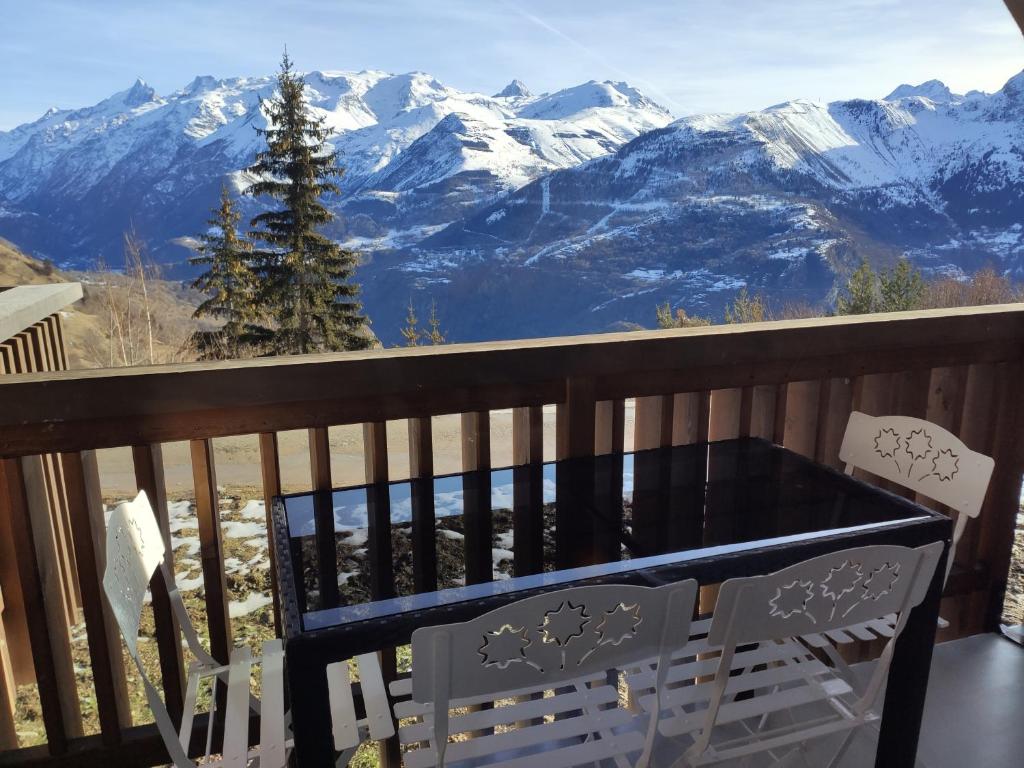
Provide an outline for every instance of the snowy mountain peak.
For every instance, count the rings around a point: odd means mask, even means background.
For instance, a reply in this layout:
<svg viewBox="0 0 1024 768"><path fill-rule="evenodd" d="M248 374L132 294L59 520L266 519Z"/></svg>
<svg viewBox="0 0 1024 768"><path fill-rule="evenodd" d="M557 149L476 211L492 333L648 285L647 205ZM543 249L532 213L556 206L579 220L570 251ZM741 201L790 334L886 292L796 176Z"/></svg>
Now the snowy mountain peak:
<svg viewBox="0 0 1024 768"><path fill-rule="evenodd" d="M626 83L609 81L599 82L593 80L586 83L549 94L545 94L531 101L518 113L520 117L536 119L563 119L594 108L637 108L660 113L669 119L669 112Z"/></svg>
<svg viewBox="0 0 1024 768"><path fill-rule="evenodd" d="M137 78L131 88L119 94L120 98L124 105L131 108L141 106L155 100L156 96L156 91L140 78Z"/></svg>
<svg viewBox="0 0 1024 768"><path fill-rule="evenodd" d="M507 98L514 99L531 97L533 94L521 80L514 79L503 89L494 95L494 98Z"/></svg>
<svg viewBox="0 0 1024 768"><path fill-rule="evenodd" d="M909 97L921 97L926 98L937 104L943 104L963 100L963 95L954 93L943 83L936 78L917 85L901 84L882 100L893 101Z"/></svg>

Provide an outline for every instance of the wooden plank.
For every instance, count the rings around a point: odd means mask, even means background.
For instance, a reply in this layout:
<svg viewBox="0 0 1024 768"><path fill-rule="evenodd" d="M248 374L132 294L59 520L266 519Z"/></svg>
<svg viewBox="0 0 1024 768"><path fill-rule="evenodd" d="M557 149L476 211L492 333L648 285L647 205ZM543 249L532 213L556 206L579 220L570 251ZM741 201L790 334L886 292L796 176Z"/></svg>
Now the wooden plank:
<svg viewBox="0 0 1024 768"><path fill-rule="evenodd" d="M179 726L183 710L185 677L185 665L181 644L181 630L171 605L166 582L158 572L150 582L155 628L155 636L161 668L162 684L166 706L174 722ZM153 510L164 541L165 553L165 564L171 574L175 573L161 445L132 446L132 456L137 490L145 492Z"/></svg>
<svg viewBox="0 0 1024 768"><path fill-rule="evenodd" d="M671 446L672 441L674 422L674 395L661 395L657 396L636 398L635 405L634 446L637 451Z"/></svg>
<svg viewBox="0 0 1024 768"><path fill-rule="evenodd" d="M490 428L489 411L461 414L461 427L462 464L464 473L474 473L464 477L464 511L466 571L466 584L474 584L489 581L493 579L491 501L490 464Z"/></svg>
<svg viewBox="0 0 1024 768"><path fill-rule="evenodd" d="M821 381L815 452L815 461L837 468L842 468L842 463L839 458L839 452L852 408L853 386L850 379L834 378Z"/></svg>
<svg viewBox="0 0 1024 768"><path fill-rule="evenodd" d="M15 680L2 619L5 607L2 588L0 590L0 751L16 749L18 744L14 718L17 697Z"/></svg>
<svg viewBox="0 0 1024 768"><path fill-rule="evenodd" d="M750 437L757 437L772 440L774 432L774 420L778 387L773 385L756 385L749 388L750 392L750 399L749 414L745 411L743 415L747 418L741 424L741 434Z"/></svg>
<svg viewBox="0 0 1024 768"><path fill-rule="evenodd" d="M513 522L514 572L516 576L540 573L543 569L544 550L543 487L543 412L540 406L526 407L513 410L512 434L513 446Z"/></svg>
<svg viewBox="0 0 1024 768"><path fill-rule="evenodd" d="M275 636L282 637L281 613L276 564L276 554L274 546L269 543L270 534L273 524L271 511L273 498L281 495L281 476L277 434L273 432L259 434L260 461L266 524L268 534L268 549L271 577L270 581L272 594Z"/></svg>
<svg viewBox="0 0 1024 768"><path fill-rule="evenodd" d="M53 341L55 358L57 362L57 370L66 370L70 367L68 359L63 330L61 317L59 312L49 316L46 320L50 328L51 337Z"/></svg>
<svg viewBox="0 0 1024 768"><path fill-rule="evenodd" d="M977 550L978 559L987 564L990 581L988 600L984 615L983 631L998 632L1001 613L1013 551L1017 516L1020 510L1021 484L1024 473L1024 442L1020 439L1024 431L1024 411L1020 399L1020 385L1024 371L1024 362L998 365L996 371L996 402L992 412L995 423L992 455L996 462L987 497L986 507L980 521Z"/></svg>
<svg viewBox="0 0 1024 768"><path fill-rule="evenodd" d="M8 454L130 444L410 417L457 410L466 412L564 401L565 381L570 377L593 378L595 400L828 378L1014 359L1024 327L1024 308L1014 305L847 318L834 318L650 332L440 347L427 350L391 350L244 361L41 374L31 377L5 376L0 386L11 407L0 414L1 451ZM50 425L44 434L30 427L39 422Z"/></svg>
<svg viewBox="0 0 1024 768"><path fill-rule="evenodd" d="M603 455L614 453L622 453L624 449L625 399L599 401L595 406L595 433L594 454Z"/></svg>
<svg viewBox="0 0 1024 768"><path fill-rule="evenodd" d="M735 388L730 389L716 390L711 393L711 405L709 429L709 440L718 440L734 438L740 436L741 426L742 389Z"/></svg>
<svg viewBox="0 0 1024 768"><path fill-rule="evenodd" d="M63 454L62 465L68 490L75 545L77 552L76 563L84 613L99 722L104 744L120 743L122 729L130 727L132 723L120 633L102 587L102 580L106 565L106 536L105 513L100 485L98 466L94 452Z"/></svg>
<svg viewBox="0 0 1024 768"><path fill-rule="evenodd" d="M779 384L776 391L775 409L772 428L772 439L775 444L780 445L784 445L788 403L789 388L789 384Z"/></svg>
<svg viewBox="0 0 1024 768"><path fill-rule="evenodd" d="M428 417L408 420L409 461L411 482L412 530L411 538L412 552L413 585L416 592L429 592L437 589L436 531L433 486L433 457L432 420Z"/></svg>
<svg viewBox="0 0 1024 768"><path fill-rule="evenodd" d="M390 598L395 595L395 584L393 566L390 509L390 501L387 483L389 479L389 468L386 423L380 422L363 423L363 432L365 476L368 484L368 546L371 597L376 600ZM378 762L384 768L398 767L400 763L400 747L396 736L378 743ZM397 668L395 648L382 649L379 655L382 673L385 685L397 677Z"/></svg>
<svg viewBox="0 0 1024 768"><path fill-rule="evenodd" d="M330 454L329 435L327 427L316 427L308 429L308 436L312 490L327 491L332 488Z"/></svg>
<svg viewBox="0 0 1024 768"><path fill-rule="evenodd" d="M18 560L11 525L11 507L3 480L3 466L0 462L0 589L4 590L6 606L0 618L7 641L7 650L15 686L35 683L35 674L32 658L32 648L26 616L26 608L18 573Z"/></svg>
<svg viewBox="0 0 1024 768"><path fill-rule="evenodd" d="M565 439L567 450L566 458L593 456L595 448L595 429L596 401L594 397L594 381L583 378L570 378L566 385L566 408L567 418L565 428L567 432Z"/></svg>
<svg viewBox="0 0 1024 768"><path fill-rule="evenodd" d="M708 429L707 421L710 414L710 393L693 393L682 393L674 395L672 414L673 419L671 441L671 445L685 445L699 441L702 433L706 436ZM703 431L701 427L701 422L702 414L704 421ZM702 402L707 399L707 403Z"/></svg>
<svg viewBox="0 0 1024 768"><path fill-rule="evenodd" d="M192 470L195 490L201 561L204 582L205 600L211 654L219 661L226 664L233 644L228 609L228 591L226 582L222 533L219 516L219 505L212 440L191 440L190 447Z"/></svg>
<svg viewBox="0 0 1024 768"><path fill-rule="evenodd" d="M816 450L818 407L821 386L819 380L790 383L787 388L787 397L784 434L784 445L795 452L813 458Z"/></svg>
<svg viewBox="0 0 1024 768"><path fill-rule="evenodd" d="M27 605L41 606L42 610L30 610L26 615L44 724L51 755L66 752L68 739L81 735L82 725L69 640L65 621L62 588L54 582L55 568L46 547L50 539L46 530L48 519L45 500L41 495L42 466L40 456L2 460L6 494L10 510L11 532L16 551L20 581Z"/></svg>

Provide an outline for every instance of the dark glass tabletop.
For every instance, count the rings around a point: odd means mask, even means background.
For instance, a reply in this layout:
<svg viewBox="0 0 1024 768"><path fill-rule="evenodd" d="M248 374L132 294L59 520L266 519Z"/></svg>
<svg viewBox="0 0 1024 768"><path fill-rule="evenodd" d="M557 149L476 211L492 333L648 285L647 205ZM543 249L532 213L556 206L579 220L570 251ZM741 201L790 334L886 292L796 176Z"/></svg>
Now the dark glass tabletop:
<svg viewBox="0 0 1024 768"><path fill-rule="evenodd" d="M900 523L929 515L923 508L759 439L741 439L589 458L285 496L278 542L287 541L291 564L290 583L304 632L496 595L622 573L654 572L665 563Z"/></svg>

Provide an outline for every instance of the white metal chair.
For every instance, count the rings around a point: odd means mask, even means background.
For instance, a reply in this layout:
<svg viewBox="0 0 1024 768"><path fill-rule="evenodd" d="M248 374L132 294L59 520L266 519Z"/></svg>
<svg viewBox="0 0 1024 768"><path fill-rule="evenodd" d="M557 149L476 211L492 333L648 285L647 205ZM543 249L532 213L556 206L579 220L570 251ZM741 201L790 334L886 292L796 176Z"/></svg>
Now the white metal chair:
<svg viewBox="0 0 1024 768"><path fill-rule="evenodd" d="M684 650L675 653L660 700L653 692L652 668L646 667L626 677L631 690L644 712L661 711L659 730L663 736L688 742L681 763L687 766L707 765L767 752L779 763L798 750L805 741L848 730L830 766L841 758L856 727L879 718L873 708L886 679L895 643L911 609L923 600L944 547L940 541L917 549L895 546L875 546L852 549L818 557L765 576L734 579L724 582L705 638L694 638ZM868 683L864 686L818 660L797 637L875 621L889 614L897 614L897 622ZM772 724L772 719L786 718L785 724ZM780 758L775 752L788 749Z"/></svg>
<svg viewBox="0 0 1024 768"><path fill-rule="evenodd" d="M958 512L947 564L946 579L954 561L954 553L969 519L979 516L994 467L992 458L968 449L960 439L945 429L925 420L903 416L871 416L854 410L850 416L839 454L848 475L858 468L922 494Z"/></svg>
<svg viewBox="0 0 1024 768"><path fill-rule="evenodd" d="M609 761L622 768L647 766L656 734L656 720L619 706L618 672L651 657L657 657L655 699L662 690L657 683L667 674L669 654L687 641L698 584L692 580L658 587L611 585L575 587L524 599L466 622L418 629L412 634L412 678L391 683L394 711L407 768L455 765L558 768ZM356 744L361 724L355 720L345 661L329 667L335 746L341 751ZM369 730L388 714L388 702L373 653L358 659Z"/></svg>
<svg viewBox="0 0 1024 768"><path fill-rule="evenodd" d="M190 620L166 559L165 544L152 509L143 491L136 498L115 508L108 523L106 545L106 564L103 587L129 653L144 684L147 701L175 768L193 768L196 764L187 755L192 733L200 681L211 677L227 686L225 721L222 759L210 761L214 709L210 713L204 765L238 768L253 764L261 768L283 768L291 742L286 737L283 680L284 655L281 640L264 642L262 660L262 702L250 694L250 677L252 666L261 662L246 646L234 648L227 666L216 660L204 649ZM157 689L148 678L139 653L138 635L144 598L152 577L158 570L166 583L173 611L194 659L189 668L181 729L177 731ZM250 751L248 744L250 713L260 714L260 745Z"/></svg>

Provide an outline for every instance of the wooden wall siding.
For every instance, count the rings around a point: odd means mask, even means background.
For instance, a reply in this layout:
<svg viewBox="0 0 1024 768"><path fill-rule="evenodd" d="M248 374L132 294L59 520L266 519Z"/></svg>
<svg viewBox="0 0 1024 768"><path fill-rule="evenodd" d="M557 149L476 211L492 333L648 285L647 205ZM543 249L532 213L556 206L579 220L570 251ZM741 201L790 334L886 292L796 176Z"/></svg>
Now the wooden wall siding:
<svg viewBox="0 0 1024 768"><path fill-rule="evenodd" d="M0 751L16 749L18 745L14 716L16 704L16 687L3 624L0 620ZM5 606L2 588L0 591L0 617L2 617Z"/></svg>
<svg viewBox="0 0 1024 768"><path fill-rule="evenodd" d="M122 682L95 582L100 572L92 449L132 445L139 488L148 492L168 537L160 443L190 439L213 654L223 656L231 644L211 438L235 434L258 434L264 495L269 501L281 488L276 432L309 429L311 487L327 491L332 485L327 428L337 424L362 423L367 482L389 479L386 420L407 418L413 502L413 589L426 590L437 586L433 497L416 482L433 474L432 416L461 413L463 470L478 473L465 489L467 582L492 579L490 493L490 410L513 408L514 571L533 574L543 567L542 519L543 405L556 405L556 455L561 458L622 454L625 443L626 398L635 398L634 445L638 450L746 435L767 437L834 466L850 410L924 416L958 433L971 448L996 455L997 470L980 524L969 526L957 559L971 576L942 606L954 636L992 627L994 607L1003 594L1024 456L1018 438L1024 424L1013 385L1019 378L1024 340L1024 304L996 307L530 341L75 373L30 372L42 365L62 366L59 319L0 345L0 366L11 371L0 383L0 465L0 534L8 530L19 545L13 577L0 566L6 618L24 596L8 594L7 581L25 585L29 600L47 607L20 624L38 674L51 753L90 744L91 755L119 748L145 732L147 754L159 752L155 734L129 725L113 701ZM80 721L68 699L67 623L70 603L80 599L85 612L103 729L99 741L79 738ZM371 587L376 598L395 594L388 498L378 490L369 501ZM153 594L165 692L173 709L180 694L181 658L171 643L170 607ZM61 551L60 517L43 518L31 512L64 501L69 511L65 540L77 545ZM604 546L573 524L571 504L560 506L559 528L574 532L581 547ZM331 570L334 545L329 539L322 554L325 575ZM384 765L397 764L393 743L382 750ZM674 537L708 536L707 531L666 531ZM52 577L70 569L75 587ZM384 651L385 669L393 675L394 654ZM713 589L704 589L702 607L711 608ZM329 502L321 525L334 526ZM45 455L64 452L48 470ZM643 516L643 499L632 512Z"/></svg>
<svg viewBox="0 0 1024 768"><path fill-rule="evenodd" d="M60 455L42 454L42 470L37 479L34 474L29 482L41 482L41 491L31 490L38 504L44 503L49 519L46 535L50 540L54 556L51 568L57 568L56 581L62 594L60 609L64 614L65 631L80 620L82 604L68 499ZM6 610L0 618L4 634L2 653L6 660L7 670L17 684L31 684L35 679L30 636L25 613L25 602L17 575L15 548L11 536L6 534L10 526L2 497L0 497L0 589L5 590ZM0 340L0 376L20 373L43 373L67 370L67 362L59 316L53 314L8 339Z"/></svg>

